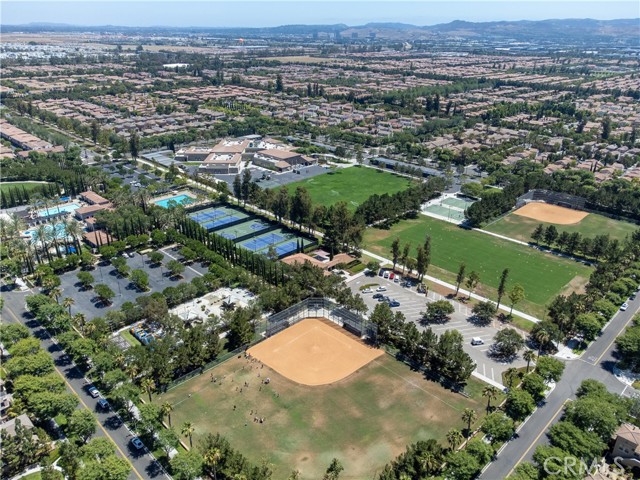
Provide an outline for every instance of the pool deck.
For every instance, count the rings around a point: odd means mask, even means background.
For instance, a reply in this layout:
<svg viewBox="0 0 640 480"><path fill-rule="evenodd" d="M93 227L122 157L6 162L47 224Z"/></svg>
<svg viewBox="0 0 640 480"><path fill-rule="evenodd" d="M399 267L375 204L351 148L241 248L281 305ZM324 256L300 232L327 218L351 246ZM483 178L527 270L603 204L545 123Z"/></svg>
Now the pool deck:
<svg viewBox="0 0 640 480"><path fill-rule="evenodd" d="M160 201L167 200L184 195L192 199L194 202L189 203L189 207L195 205L197 201L197 196L188 190L180 190L182 191L175 192L157 197L154 198L150 201L155 204Z"/></svg>

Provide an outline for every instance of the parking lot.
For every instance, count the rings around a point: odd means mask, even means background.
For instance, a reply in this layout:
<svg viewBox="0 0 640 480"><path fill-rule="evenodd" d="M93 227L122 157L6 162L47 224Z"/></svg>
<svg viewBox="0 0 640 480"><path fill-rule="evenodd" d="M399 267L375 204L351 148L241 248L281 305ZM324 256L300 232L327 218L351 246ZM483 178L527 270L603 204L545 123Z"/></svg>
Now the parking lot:
<svg viewBox="0 0 640 480"><path fill-rule="evenodd" d="M78 269L60 276L62 293L61 298L70 297L74 299L75 303L71 308L72 314L83 313L87 319L104 316L106 312L112 309L118 309L127 301L134 302L137 297L143 295L148 295L155 292L161 292L167 287L190 281L196 276L207 271L198 264L187 266L181 278L170 277L165 267L152 265L146 255L134 253L132 258L126 257L127 263L131 270L138 269L145 271L149 277L149 291L141 292L132 285L128 278L123 278L118 275L116 269L110 264L98 264L95 269L89 271L94 278L94 286L98 284L105 284L116 294L109 305L105 306L97 300L94 289L84 290L79 283L77 277ZM179 255L169 249L165 249L163 264L175 258L179 260Z"/></svg>
<svg viewBox="0 0 640 480"><path fill-rule="evenodd" d="M252 165L249 169L251 172L253 180L257 181L258 185L263 188L275 188L284 185L313 177L322 174L327 173L327 168L319 165L302 166L296 169L299 173L292 171L277 173L270 170ZM227 183L232 192L233 187L233 181L236 175L215 175L216 180L221 180ZM263 174L269 175L269 179L262 179Z"/></svg>
<svg viewBox="0 0 640 480"><path fill-rule="evenodd" d="M162 178L154 174L135 167L131 165L123 164L114 165L113 163L102 167L105 172L113 178L118 178L122 181L122 185L128 185L133 192L145 187L150 184L163 182Z"/></svg>
<svg viewBox="0 0 640 480"><path fill-rule="evenodd" d="M450 301L456 310L449 321L443 324L433 324L429 325L435 333L440 334L447 330L456 329L463 335L465 351L470 355L477 365L475 373L485 377L494 382L502 384L501 376L502 372L511 367L518 367L526 365L520 356L512 362L501 362L491 358L488 354L494 336L503 326L496 320L493 325L485 326L477 326L469 320L471 316L471 309L464 304L456 301ZM408 320L415 322L420 331L427 327L420 325L421 312L425 311L427 302L445 299L445 297L430 291L427 298L425 294L417 293L415 286L410 288L403 287L398 282L378 276L372 277L361 275L353 278L348 284L354 293L360 293L371 313L379 301L373 298L375 293L380 293L401 304L391 309L395 311L401 311ZM484 345L472 346L471 339L477 337L484 341ZM371 285L372 293L362 293L360 289L366 285ZM375 291L379 287L384 287L387 291L379 292Z"/></svg>

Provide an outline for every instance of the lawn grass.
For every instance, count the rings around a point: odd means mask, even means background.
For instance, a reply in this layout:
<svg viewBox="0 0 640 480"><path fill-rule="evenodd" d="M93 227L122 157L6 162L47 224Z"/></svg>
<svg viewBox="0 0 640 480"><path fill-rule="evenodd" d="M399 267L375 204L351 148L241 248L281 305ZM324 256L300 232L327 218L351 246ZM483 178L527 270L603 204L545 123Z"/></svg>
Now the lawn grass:
<svg viewBox="0 0 640 480"><path fill-rule="evenodd" d="M120 334L131 346L137 346L142 344L130 333L130 332L128 328L121 331Z"/></svg>
<svg viewBox="0 0 640 480"><path fill-rule="evenodd" d="M402 244L411 243L414 257L417 245L422 245L427 234L431 236L431 266L428 273L451 283L455 283L455 276L461 263L465 262L467 275L474 270L480 274L481 287L475 292L495 299L501 273L505 268L509 268L508 289L517 282L525 288L526 300L517 305L517 309L540 317L544 315L544 306L556 295L561 292L566 293L571 286L578 288L588 279L591 269L581 263L547 254L526 246L498 238L479 232L464 229L452 224L421 215L417 218L401 221L389 230L370 228L365 231L363 245L365 249L389 258L391 245L395 238L400 238Z"/></svg>
<svg viewBox="0 0 640 480"><path fill-rule="evenodd" d="M267 367L259 368L243 359L235 357L200 376L190 380L163 394L153 401L160 403L167 401L173 404L172 423L177 426L189 421L195 425L194 446L204 434L219 432L255 464L265 459L274 466L274 478L286 478L292 470L299 469L304 479L320 479L333 457L337 457L345 468L340 479L355 479L372 478L382 467L405 449L406 445L422 439L434 438L446 444L446 432L451 428L464 429L461 413L466 408L474 408L482 417L485 401L481 396L483 383L471 378L467 387L471 399L447 390L386 354L345 379L330 385L311 387L292 382ZM269 385L261 385L258 373L271 379ZM265 424L253 422L254 415L265 418ZM211 381L211 374L223 380L222 385ZM244 387L244 381L249 382L249 388ZM235 391L242 386L243 392Z"/></svg>
<svg viewBox="0 0 640 480"><path fill-rule="evenodd" d="M411 180L397 175L370 168L355 166L354 167L342 168L304 180L286 185L289 192L293 195L297 186L303 186L308 190L314 204L329 206L341 201L346 201L350 210L354 210L373 194L392 194L410 187Z"/></svg>
<svg viewBox="0 0 640 480"><path fill-rule="evenodd" d="M24 188L28 192L33 190L44 185L48 184L48 182L37 183L21 182L0 182L0 192L8 193L10 189L18 189L22 190Z"/></svg>
<svg viewBox="0 0 640 480"><path fill-rule="evenodd" d="M628 235L640 227L640 226L629 222L613 219L599 214L589 213L584 219L577 223L572 225L560 225L554 224L559 232L565 231L569 233L580 232L583 236L592 238L597 235L608 234L611 238L622 240ZM536 227L541 224L546 227L552 224L521 216L511 213L491 224L487 225L484 229L488 231L526 242L531 242L531 235Z"/></svg>

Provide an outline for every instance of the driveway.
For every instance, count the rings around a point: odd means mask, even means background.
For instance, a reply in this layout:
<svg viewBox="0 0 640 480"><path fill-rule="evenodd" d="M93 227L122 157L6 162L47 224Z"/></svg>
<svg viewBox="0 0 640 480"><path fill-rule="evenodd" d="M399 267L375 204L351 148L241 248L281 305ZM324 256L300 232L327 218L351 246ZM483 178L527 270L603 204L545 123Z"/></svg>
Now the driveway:
<svg viewBox="0 0 640 480"><path fill-rule="evenodd" d="M509 368L525 366L526 362L519 356L511 362L504 362L498 361L488 355L494 335L505 326L495 320L494 325L478 326L469 320L472 315L470 308L458 301L450 301L456 310L450 320L443 324L433 324L429 325L435 333L440 334L447 330L456 329L464 336L464 348L477 365L473 374L484 380L502 385L502 373ZM380 276L371 277L362 275L354 277L347 283L354 293L360 293L369 309L369 315L373 310L379 301L372 296L378 286L383 286L387 289L383 294L400 302L400 307L392 308L393 311L400 311L405 315L406 319L415 323L420 331L427 328L420 323L421 313L426 310L427 302L445 299L442 295L430 291L427 297L423 294L417 292L415 287L409 288L403 287L398 283ZM373 293L363 294L359 288L371 284L375 284ZM472 346L469 342L476 337L480 338L485 342L484 345Z"/></svg>

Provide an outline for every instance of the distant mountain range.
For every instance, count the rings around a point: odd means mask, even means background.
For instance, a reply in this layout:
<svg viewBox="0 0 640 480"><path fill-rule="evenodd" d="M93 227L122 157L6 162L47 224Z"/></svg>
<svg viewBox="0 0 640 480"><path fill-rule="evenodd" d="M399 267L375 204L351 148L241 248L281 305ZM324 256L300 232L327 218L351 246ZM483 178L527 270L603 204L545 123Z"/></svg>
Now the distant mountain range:
<svg viewBox="0 0 640 480"><path fill-rule="evenodd" d="M171 27L165 26L143 27L130 27L106 25L102 26L84 26L53 23L33 23L21 25L0 25L2 32L81 32L172 33L211 34L225 36L263 37L268 36L307 36L339 33L342 38L350 40L372 38L409 41L439 37L484 38L491 37L521 40L526 39L575 39L604 40L618 38L631 39L638 47L640 36L640 19L601 20L587 19L554 19L538 21L526 21L467 22L458 20L448 23L429 26L419 26L401 23L370 23L359 26L349 26L344 24L324 25L286 25L275 27L246 28L242 27Z"/></svg>

